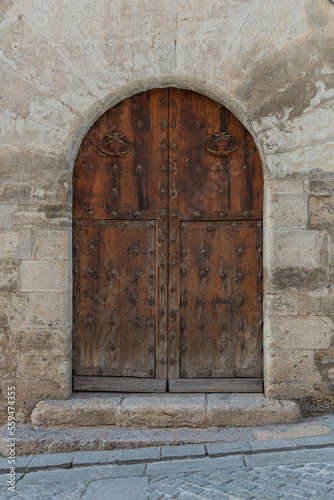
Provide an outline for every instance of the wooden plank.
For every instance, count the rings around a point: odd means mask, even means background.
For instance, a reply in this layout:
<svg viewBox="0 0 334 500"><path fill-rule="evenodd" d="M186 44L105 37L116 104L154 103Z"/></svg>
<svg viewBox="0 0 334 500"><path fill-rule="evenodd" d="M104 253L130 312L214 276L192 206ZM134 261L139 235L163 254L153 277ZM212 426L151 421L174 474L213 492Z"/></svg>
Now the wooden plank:
<svg viewBox="0 0 334 500"><path fill-rule="evenodd" d="M183 323L181 333L181 378L214 377L262 377L262 353L259 348L262 344L262 295L258 295L260 283L257 274L259 258L262 249L257 240L258 225L255 221L241 222L182 222L181 246L183 250L181 268L185 270L181 277L181 315Z"/></svg>
<svg viewBox="0 0 334 500"><path fill-rule="evenodd" d="M155 269L156 265L155 246L155 221L119 221L77 220L74 225L74 237L75 245L79 244L79 253L75 254L74 268L75 272L74 317L73 335L74 341L73 351L74 371L76 375L95 375L155 377Z"/></svg>
<svg viewBox="0 0 334 500"><path fill-rule="evenodd" d="M263 393L263 380L254 378L193 378L191 379L169 379L168 384L169 392L174 393L185 393L189 392L198 393Z"/></svg>
<svg viewBox="0 0 334 500"><path fill-rule="evenodd" d="M178 378L180 375L180 321L181 323L180 311L180 215L178 211L178 197L177 174L178 170L181 166L178 161L178 149L181 145L182 138L179 134L180 122L180 107L183 103L179 102L178 95L178 89L170 88L169 91L169 232L168 265L169 280L168 291L169 292L168 311L168 378Z"/></svg>
<svg viewBox="0 0 334 500"><path fill-rule="evenodd" d="M262 219L263 177L260 158L253 139L250 134L238 119L223 106L207 97L191 91L180 89L170 89L170 126L174 127L170 144L171 166L175 168L171 188L176 190L175 199L177 203L177 212L181 220L231 220ZM206 148L206 140L220 132L232 136L238 146L236 150L229 155L215 155L208 152ZM219 149L225 149L228 143L221 140L214 144Z"/></svg>
<svg viewBox="0 0 334 500"><path fill-rule="evenodd" d="M83 140L76 159L73 174L73 218L103 219L130 219L134 218L149 219L156 218L158 210L158 188L160 171L157 166L161 135L161 130L157 123L157 102L161 93L160 89L156 89L127 98L102 115L88 132ZM132 143L131 148L124 156L101 156L100 144L105 150L107 146L106 137L110 140L113 133L122 135L114 140L119 141L124 135ZM121 144L113 141L110 147L117 149Z"/></svg>
<svg viewBox="0 0 334 500"><path fill-rule="evenodd" d="M137 378L127 377L97 377L75 376L73 378L73 391L90 391L113 392L151 392L153 393L166 392L166 387L167 383L166 379Z"/></svg>

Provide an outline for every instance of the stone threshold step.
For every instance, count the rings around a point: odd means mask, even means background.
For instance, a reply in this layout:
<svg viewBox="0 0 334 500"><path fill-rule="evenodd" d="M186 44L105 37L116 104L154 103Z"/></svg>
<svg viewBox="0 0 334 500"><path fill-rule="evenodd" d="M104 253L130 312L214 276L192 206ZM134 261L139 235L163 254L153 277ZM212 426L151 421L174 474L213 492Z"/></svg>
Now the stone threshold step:
<svg viewBox="0 0 334 500"><path fill-rule="evenodd" d="M268 399L262 394L191 394L165 393L159 394L75 393L67 400L47 400L39 402L33 411L31 419L35 429L57 429L107 426L153 428L179 428L188 427L197 428L230 426L245 427L298 422L301 418L300 409L296 402Z"/></svg>
<svg viewBox="0 0 334 500"><path fill-rule="evenodd" d="M153 463L176 460L229 457L237 455L248 457L252 455L259 455L268 454L268 460L271 461L269 454L290 451L316 450L321 454L326 453L334 459L334 436L317 436L310 438L272 440L268 441L245 441L229 443L211 443L207 445L195 445L159 447L105 451L78 452L43 455L25 455L16 458L16 472L28 473L43 470L66 469L104 465L128 465ZM8 473L8 458L0 458L0 474Z"/></svg>

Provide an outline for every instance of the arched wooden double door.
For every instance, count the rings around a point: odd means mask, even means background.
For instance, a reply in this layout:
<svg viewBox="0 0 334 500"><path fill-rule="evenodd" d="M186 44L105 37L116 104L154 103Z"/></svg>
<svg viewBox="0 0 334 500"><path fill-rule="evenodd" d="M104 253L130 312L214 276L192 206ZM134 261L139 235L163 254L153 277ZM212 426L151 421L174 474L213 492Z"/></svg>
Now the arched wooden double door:
<svg viewBox="0 0 334 500"><path fill-rule="evenodd" d="M262 388L262 215L263 180L260 159L251 135L226 108L206 97L191 91L170 88L152 90L127 98L101 116L84 138L75 163L73 183L74 207L73 249L74 255L74 319L73 336L74 390L90 390L170 392L261 392Z"/></svg>

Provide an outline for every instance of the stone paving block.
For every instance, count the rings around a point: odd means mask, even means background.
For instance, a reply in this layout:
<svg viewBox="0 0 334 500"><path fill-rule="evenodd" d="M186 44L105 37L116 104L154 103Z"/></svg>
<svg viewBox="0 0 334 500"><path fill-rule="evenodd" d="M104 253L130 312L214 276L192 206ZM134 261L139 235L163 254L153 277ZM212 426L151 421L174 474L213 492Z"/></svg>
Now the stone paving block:
<svg viewBox="0 0 334 500"><path fill-rule="evenodd" d="M160 460L160 447L154 447L150 448L128 449L118 451L117 460L117 464L132 464L144 462L154 462Z"/></svg>
<svg viewBox="0 0 334 500"><path fill-rule="evenodd" d="M164 472L170 474L184 472L206 471L208 470L225 469L237 467L245 467L244 463L241 457L235 456L216 458L208 459L210 458L187 460L178 460L174 462L170 462L162 461L158 463L147 464L146 475L160 474Z"/></svg>
<svg viewBox="0 0 334 500"><path fill-rule="evenodd" d="M334 435L332 434L328 434L330 435L316 436L305 437L299 438L295 438L294 440L299 449L299 447L323 447L334 446Z"/></svg>
<svg viewBox="0 0 334 500"><path fill-rule="evenodd" d="M8 476L7 477L8 469L5 473L1 473L0 476L0 487L6 487L7 490L7 486ZM24 473L19 473L21 472L15 474L16 482L24 476ZM1 495L0 498L1 500Z"/></svg>
<svg viewBox="0 0 334 500"><path fill-rule="evenodd" d="M273 451L277 451L292 450L297 448L297 445L294 439L276 439L275 440L265 441L250 441L250 446L253 451L257 452L266 451L264 450Z"/></svg>
<svg viewBox="0 0 334 500"><path fill-rule="evenodd" d="M48 469L55 468L70 468L72 464L72 460L74 459L74 453L56 453L54 454L47 454L32 456L29 465L29 470L34 471L41 469L48 468Z"/></svg>
<svg viewBox="0 0 334 500"><path fill-rule="evenodd" d="M21 484L37 484L46 482L51 483L60 481L64 482L69 481L83 481L85 482L102 479L107 479L121 477L139 476L144 475L145 469L145 464L136 464L134 465L126 465L120 466L116 465L81 467L67 470L61 469L46 471L42 471L27 473L22 479Z"/></svg>
<svg viewBox="0 0 334 500"><path fill-rule="evenodd" d="M236 454L247 453L251 453L251 448L250 443L246 442L234 442L230 443L211 443L207 445L207 448L209 457L216 457Z"/></svg>
<svg viewBox="0 0 334 500"><path fill-rule="evenodd" d="M15 462L16 471L20 472L20 471L24 472L27 468L33 457L32 455L26 455L22 456L16 457ZM8 465L8 458L6 457L0 457L0 474L4 474L8 473L10 465L9 463Z"/></svg>
<svg viewBox="0 0 334 500"><path fill-rule="evenodd" d="M181 446L177 446L163 447L161 450L161 459L164 460L178 459L185 458L183 459L190 458L204 458L206 454L204 445L188 445L184 446L180 445Z"/></svg>
<svg viewBox="0 0 334 500"><path fill-rule="evenodd" d="M314 450L297 450L284 452L270 453L264 453L249 455L244 457L247 467L259 467L275 465L282 465L298 463L332 462L334 462L334 448L325 448L316 451L316 454Z"/></svg>
<svg viewBox="0 0 334 500"><path fill-rule="evenodd" d="M86 499L110 500L145 500L147 497L148 481L148 477L130 477L128 478L119 478L92 482L88 487L84 496Z"/></svg>
<svg viewBox="0 0 334 500"><path fill-rule="evenodd" d="M81 466L90 464L91 465L95 464L108 463L113 464L111 463L116 463L117 451L113 450L114 451L101 451L81 452L75 453L73 461L73 466Z"/></svg>

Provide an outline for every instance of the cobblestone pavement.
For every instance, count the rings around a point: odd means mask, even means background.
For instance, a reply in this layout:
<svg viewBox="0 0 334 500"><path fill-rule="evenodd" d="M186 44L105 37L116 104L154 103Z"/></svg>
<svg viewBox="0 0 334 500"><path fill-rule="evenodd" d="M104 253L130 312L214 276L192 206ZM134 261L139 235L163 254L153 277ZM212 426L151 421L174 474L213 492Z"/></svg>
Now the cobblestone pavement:
<svg viewBox="0 0 334 500"><path fill-rule="evenodd" d="M166 500L170 499L191 500L220 500L283 499L296 500L304 499L329 500L334 498L334 463L326 462L316 463L261 467L238 467L224 469L166 474L150 475L147 469L140 469L133 465L132 472L136 475L103 479L103 471L100 479L90 480L84 480L85 470L80 470L81 480L61 481L65 470L51 471L45 471L44 474L58 473L48 482L47 476L41 477L39 484L21 484L19 480L15 495L4 488L0 494L0 499L48 500L52 499L65 500ZM128 466L128 473L132 474Z"/></svg>
<svg viewBox="0 0 334 500"><path fill-rule="evenodd" d="M172 499L193 500L197 499L208 500L241 499L245 500L258 499L293 499L297 500L302 498L315 499L334 499L334 465L322 463L303 464L273 467L237 469L230 469L212 472L198 472L187 474L162 475L152 478L149 487L148 499L153 500Z"/></svg>

